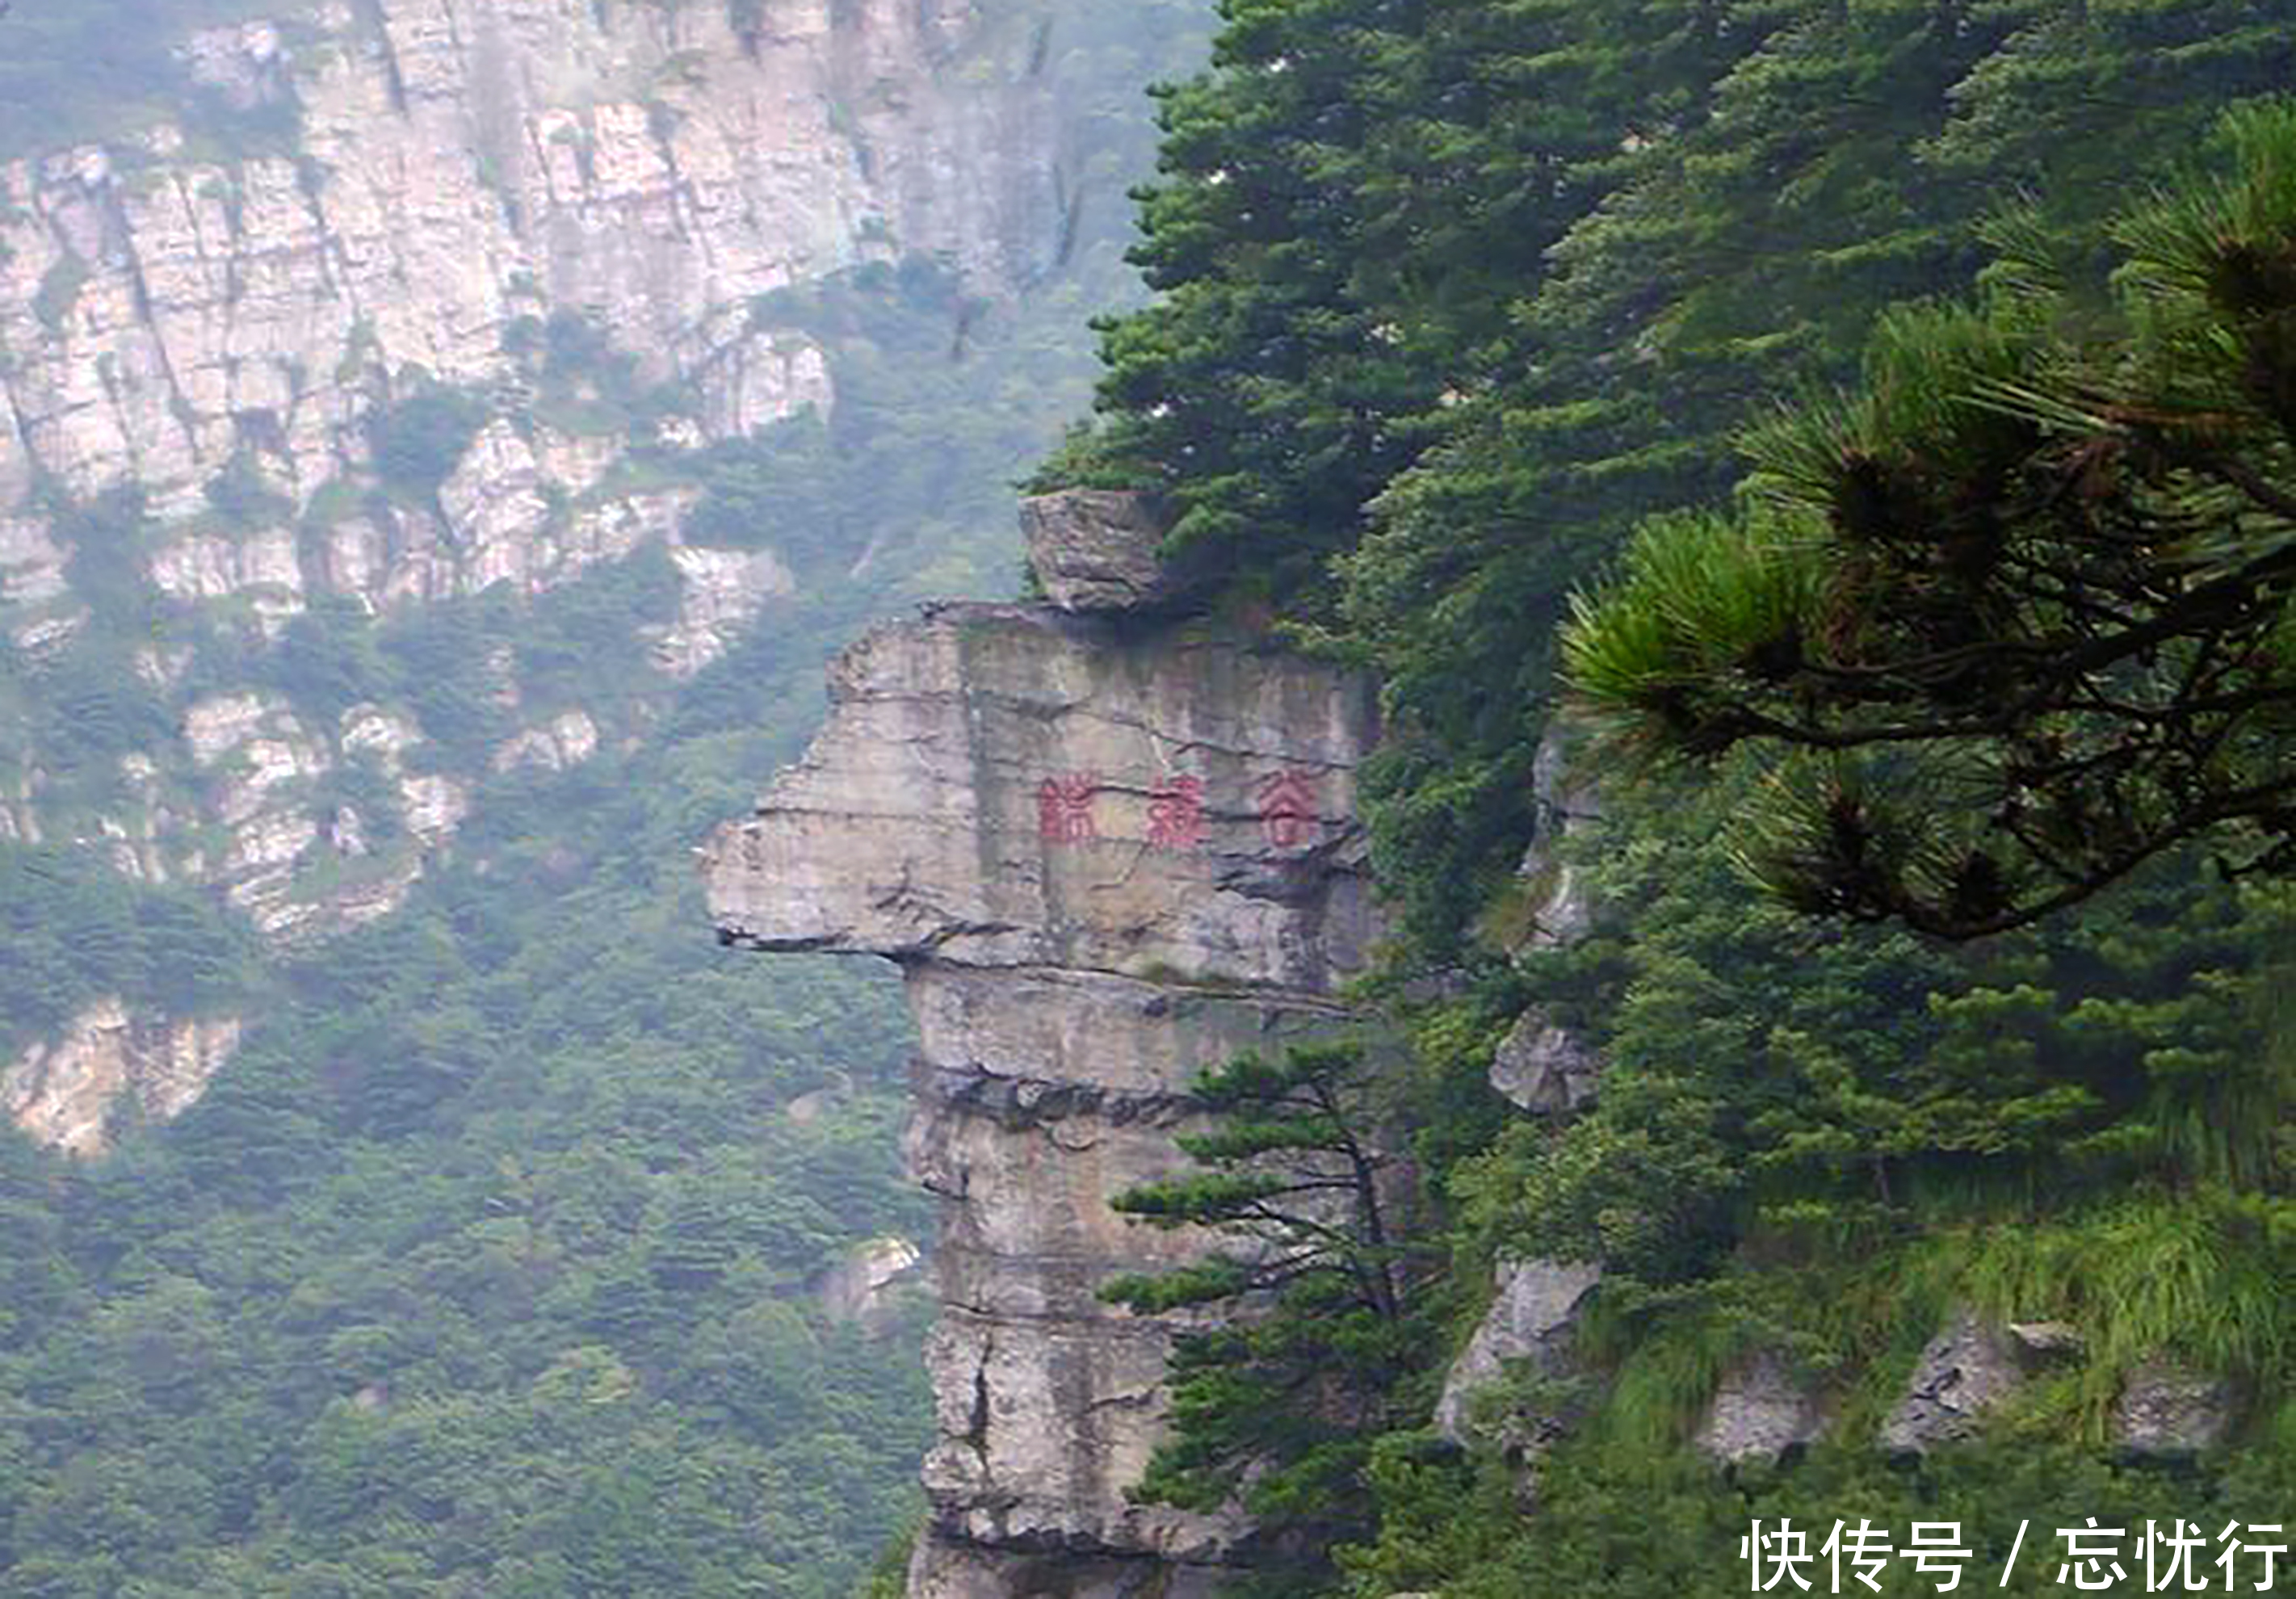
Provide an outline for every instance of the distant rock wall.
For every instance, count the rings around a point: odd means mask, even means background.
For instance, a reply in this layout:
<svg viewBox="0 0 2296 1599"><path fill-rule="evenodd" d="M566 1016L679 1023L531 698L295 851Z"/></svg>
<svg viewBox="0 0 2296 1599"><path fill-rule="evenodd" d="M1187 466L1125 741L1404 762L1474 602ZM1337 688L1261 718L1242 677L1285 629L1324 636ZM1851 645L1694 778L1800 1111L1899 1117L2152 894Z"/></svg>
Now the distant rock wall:
<svg viewBox="0 0 2296 1599"><path fill-rule="evenodd" d="M518 682L511 650L453 664L493 706L521 712L495 750L449 758L411 706L364 704L319 718L261 683L221 679L173 627L194 614L258 659L300 615L407 610L495 590L534 597L651 546L668 551L676 610L632 644L631 668L683 680L716 661L797 578L776 550L698 545L684 526L698 493L662 463L835 402L832 348L752 317L756 297L866 262L934 257L987 295L1009 295L1054 269L1062 247L1062 65L990 0L281 0L276 19L197 33L182 58L213 102L116 141L0 162L0 659L32 695L106 602L76 578L74 535L49 502L139 490L155 526L134 557L167 610L131 666L172 723L96 781L51 764L24 720L0 720L0 840L92 850L134 880L203 885L228 899L273 943L305 942L388 915L463 824L478 789L498 772L559 770L625 744L643 726ZM538 406L534 346L559 315L571 315L676 399L676 414L626 422L609 406ZM372 422L437 384L480 406L476 434L445 463L435 496L383 488Z"/></svg>
<svg viewBox="0 0 2296 1599"><path fill-rule="evenodd" d="M1193 1116L1184 1089L1200 1069L1343 1021L1335 987L1364 964L1375 931L1355 807L1356 770L1376 734L1365 685L1322 664L1210 624L1007 605L952 605L870 634L833 666L830 721L801 763L781 775L752 818L719 831L703 866L720 939L749 948L874 953L900 964L922 1039L908 1152L918 1179L943 1201L935 1262L942 1313L928 1349L940 1434L923 1467L932 1518L911 1570L914 1599L1206 1595L1250 1542L1240 1520L1134 1505L1126 1498L1162 1432L1164 1363L1175 1323L1103 1304L1095 1292L1112 1276L1190 1259L1206 1240L1131 1224L1109 1208L1113 1194L1185 1165L1172 1139ZM1153 527L1127 512L1108 525L1152 542ZM1078 541L1063 539L1070 576L1078 577ZM1084 585L1104 605L1113 586Z"/></svg>
<svg viewBox="0 0 2296 1599"><path fill-rule="evenodd" d="M134 148L78 147L0 168L0 504L42 472L78 496L133 480L164 507L196 509L203 484L243 450L299 503L365 458L358 425L374 398L414 368L449 383L504 376L506 333L518 317L574 309L699 391L698 420L717 434L745 431L828 398L820 351L750 331L750 298L875 256L939 253L996 286L1042 270L1058 247L1048 83L1014 73L948 83L939 74L975 24L973 0L768 0L756 31L737 36L726 4L594 4L588 0L320 0L280 20L200 35L189 47L194 71L242 110L274 104L299 128L291 148L226 152L198 126L160 124Z"/></svg>
<svg viewBox="0 0 2296 1599"><path fill-rule="evenodd" d="M111 1119L123 1102L151 1120L168 1120L190 1106L237 1047L243 1026L238 1018L177 1019L132 1015L118 998L104 998L82 1010L55 1040L35 1044L0 1070L0 1111L33 1138L76 1155L94 1156L105 1149Z"/></svg>

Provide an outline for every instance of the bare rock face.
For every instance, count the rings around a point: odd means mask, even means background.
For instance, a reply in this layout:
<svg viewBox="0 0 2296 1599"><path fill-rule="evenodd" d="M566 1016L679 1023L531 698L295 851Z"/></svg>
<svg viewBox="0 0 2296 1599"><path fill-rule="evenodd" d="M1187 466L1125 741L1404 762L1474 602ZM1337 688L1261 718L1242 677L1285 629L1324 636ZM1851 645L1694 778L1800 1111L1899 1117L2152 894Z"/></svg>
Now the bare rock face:
<svg viewBox="0 0 2296 1599"><path fill-rule="evenodd" d="M1599 792L1587 774L1570 769L1566 741L1560 728L1550 728L1534 757L1532 779L1538 832L1516 872L1529 898L1525 947L1535 949L1566 946L1584 937L1593 923L1593 907L1582 873L1562 857L1561 843L1599 824L1603 814Z"/></svg>
<svg viewBox="0 0 2296 1599"><path fill-rule="evenodd" d="M1070 489L1023 501L1022 525L1029 562L1050 603L1064 611L1115 611L1153 607L1175 597L1178 586L1158 552L1166 531L1148 496L1138 492Z"/></svg>
<svg viewBox="0 0 2296 1599"><path fill-rule="evenodd" d="M1135 643L1091 620L1020 607L964 605L868 635L832 667L832 720L801 763L781 777L756 819L718 837L708 866L714 910L725 940L766 949L855 951L972 966L1041 966L1144 980L1324 992L1334 972L1359 968L1373 931L1354 811L1354 770L1371 728L1366 693L1293 657L1205 632Z"/></svg>
<svg viewBox="0 0 2296 1599"><path fill-rule="evenodd" d="M82 502L132 484L155 525L137 553L154 587L259 648L302 617L399 611L494 590L535 597L648 549L668 553L679 582L677 614L634 644L631 666L684 679L718 658L799 580L773 550L696 544L685 525L700 490L631 467L658 449L692 451L836 404L829 347L760 317L760 297L871 264L931 257L990 299L1021 291L1059 266L1081 151L1061 107L1078 67L968 0L775 0L753 6L549 0L291 0L279 17L192 32L176 53L192 93L113 139L0 161L0 644L35 662L66 650L105 606L75 586L73 533L29 492L40 483ZM409 777L394 764L418 728L375 747L398 800L346 824L326 795L355 753L242 680L184 688L193 652L155 641L134 662L187 734L137 751L134 800L96 815L71 785L30 784L0 798L0 836L90 846L140 878L204 885L228 898L275 945L307 941L389 912L459 828L489 763L445 772L435 744ZM542 329L570 316L684 405L659 423L540 404ZM437 385L468 405L469 435L435 439L420 470L437 493L376 495L395 468L376 426ZM529 728L496 754L495 767L562 769L629 729ZM43 753L0 718L0 766L33 772ZM265 114L262 149L226 156L232 112Z"/></svg>
<svg viewBox="0 0 2296 1599"><path fill-rule="evenodd" d="M37 467L82 498L131 479L147 487L162 515L197 510L202 485L244 448L299 504L363 455L359 425L374 381L413 365L448 383L503 376L504 331L519 318L570 308L592 315L658 377L690 379L711 433L742 432L828 399L820 352L756 335L738 311L758 295L876 257L939 255L986 288L1023 283L1052 266L1061 247L1055 77L998 57L947 72L983 32L966 0L776 0L748 32L727 5L606 5L562 0L302 0L289 25L257 22L198 33L182 52L193 78L240 110L291 105L302 129L296 152L214 160L183 126L154 125L130 152L87 146L0 165L0 337L12 357L0 378L0 512Z"/></svg>
<svg viewBox="0 0 2296 1599"><path fill-rule="evenodd" d="M1503 1263L1493 1304L1447 1375L1433 1418L1438 1433L1456 1443L1468 1443L1482 1434L1475 1415L1475 1397L1503 1376L1509 1363L1527 1363L1542 1375L1567 1376L1571 1366L1571 1341L1581 1308L1602 1275L1599 1266L1539 1260ZM1534 1449L1550 1441L1570 1418L1559 1413L1507 1417L1496 1426L1497 1441Z"/></svg>
<svg viewBox="0 0 2296 1599"><path fill-rule="evenodd" d="M102 1153L115 1103L125 1097L152 1119L169 1119L189 1107L238 1046L243 1025L237 1018L176 1019L132 1016L117 997L97 1001L71 1020L61 1037L34 1045L0 1071L0 1110L33 1139L82 1157Z"/></svg>
<svg viewBox="0 0 2296 1599"><path fill-rule="evenodd" d="M550 773L627 746L681 680L718 660L801 580L775 549L718 547L689 518L701 490L662 461L834 406L842 343L784 324L773 296L916 258L944 265L985 303L1031 293L1095 258L1098 226L1079 235L1078 193L1114 184L1136 141L1074 110L1104 70L1070 21L956 0L282 0L275 17L181 33L178 88L123 115L110 139L0 158L0 649L40 664L118 617L48 491L79 503L134 487L151 524L133 543L145 580L199 622L133 648L132 668L182 729L122 755L127 783L53 783L37 718L0 715L0 840L83 848L138 879L212 890L276 946L303 944L388 914L455 840L496 772ZM668 557L677 609L628 642L644 696L576 710L542 693L490 753L451 747L407 705L365 707L343 724L265 693L278 674L234 665L282 641L485 593L533 599L622 562ZM522 687L503 657L433 660L516 709ZM616 359L575 378L549 353L569 324ZM394 433L411 404L451 395L454 424ZM196 655L189 639L209 634L235 647ZM669 406L627 406L625 381Z"/></svg>
<svg viewBox="0 0 2296 1599"><path fill-rule="evenodd" d="M2144 1363L2132 1372L2117 1398L2112 1413L2112 1436L2121 1448L2141 1456L2174 1457L2202 1452L2221 1442L2234 1420L2235 1396L2231 1382L2162 1360Z"/></svg>
<svg viewBox="0 0 2296 1599"><path fill-rule="evenodd" d="M1583 1110L1593 1103L1601 1070L1601 1059L1568 1030L1550 1023L1536 1008L1523 1013L1495 1053L1488 1077L1493 1087L1519 1108L1536 1115L1554 1115Z"/></svg>
<svg viewBox="0 0 2296 1599"><path fill-rule="evenodd" d="M1562 841L1601 821L1600 800L1590 783L1569 772L1561 731L1550 728L1534 758L1533 789L1538 832L1517 872L1524 893L1523 930L1513 947L1522 952L1561 947L1585 937L1592 926L1592 906L1583 877L1561 852ZM1547 1116L1577 1113L1594 1103L1603 1063L1597 1053L1538 1008L1523 1012L1495 1053L1488 1078L1493 1089L1523 1111Z"/></svg>
<svg viewBox="0 0 2296 1599"><path fill-rule="evenodd" d="M1919 1453L1972 1436L1988 1413L2013 1393L2024 1376L2016 1347L2004 1332L1966 1311L1960 1313L1924 1348L1900 1401L1883 1423L1880 1435L1881 1447L1893 1454Z"/></svg>
<svg viewBox="0 0 2296 1599"><path fill-rule="evenodd" d="M1722 1464L1735 1464L1751 1460L1775 1461L1791 1449L1816 1441L1824 1429L1824 1415L1815 1393L1784 1359L1773 1351L1760 1350L1735 1363L1724 1374L1693 1441L1702 1453Z"/></svg>
<svg viewBox="0 0 2296 1599"><path fill-rule="evenodd" d="M688 679L721 655L770 598L795 592L795 578L771 550L720 550L675 545L670 554L682 580L679 616L653 646L656 661L675 676Z"/></svg>
<svg viewBox="0 0 2296 1599"><path fill-rule="evenodd" d="M922 1040L908 1154L919 1180L943 1201L934 1262L942 1311L928 1352L939 1424L923 1473L932 1515L911 1570L915 1599L1206 1595L1244 1554L1250 1530L1236 1518L1134 1505L1126 1496L1162 1434L1164 1365L1177 1320L1133 1315L1096 1298L1111 1277L1195 1259L1205 1239L1130 1224L1110 1207L1115 1193L1185 1166L1173 1139L1195 1116L1185 1090L1195 1073L1245 1048L1270 1049L1346 1019L1332 992L1374 938L1355 805L1355 769L1375 734L1365 685L1263 643L1208 628L1154 632L1046 609L961 604L870 634L832 667L830 721L801 764L783 774L752 819L723 828L703 853L709 896L722 940L758 949L875 953L900 962Z"/></svg>
<svg viewBox="0 0 2296 1599"><path fill-rule="evenodd" d="M857 1324L872 1333L882 1331L898 1317L902 1289L914 1277L923 1258L916 1246L903 1237L882 1237L868 1240L849 1250L842 1259L821 1273L809 1285L817 1308L831 1321Z"/></svg>
<svg viewBox="0 0 2296 1599"><path fill-rule="evenodd" d="M496 749L491 761L496 771L506 771L521 767L534 767L547 771L561 771L591 758L599 746L600 735L595 722L586 712L577 709L559 715L545 725L526 730Z"/></svg>
<svg viewBox="0 0 2296 1599"><path fill-rule="evenodd" d="M1963 1311L1925 1349L1898 1406L1884 1423L1879 1442L1891 1453L1919 1453L1972 1436L1985 1416L2038 1370L2083 1359L2086 1345L2078 1329L2060 1322L2025 1322L1995 1325ZM2128 1374L2111 1412L2110 1433L2114 1444L2128 1454L2145 1457L2180 1457L2205 1451L2221 1443L2235 1419L2240 1397L2233 1382L2161 1357L2143 1362Z"/></svg>

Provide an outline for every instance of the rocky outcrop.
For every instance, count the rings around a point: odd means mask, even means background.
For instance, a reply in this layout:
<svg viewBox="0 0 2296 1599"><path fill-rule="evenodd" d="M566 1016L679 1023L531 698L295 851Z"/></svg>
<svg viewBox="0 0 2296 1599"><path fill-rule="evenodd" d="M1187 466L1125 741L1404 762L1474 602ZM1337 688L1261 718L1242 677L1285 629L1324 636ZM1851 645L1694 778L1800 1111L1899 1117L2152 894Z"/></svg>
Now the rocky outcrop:
<svg viewBox="0 0 2296 1599"><path fill-rule="evenodd" d="M774 552L676 547L671 556L682 580L679 616L653 645L655 661L674 676L688 678L724 654L732 641L772 597L794 592L796 579Z"/></svg>
<svg viewBox="0 0 2296 1599"><path fill-rule="evenodd" d="M1456 1444L1488 1440L1520 1451L1535 1452L1558 1437L1574 1417L1579 1397L1559 1392L1579 1372L1572 1347L1579 1315L1602 1275L1599 1266L1536 1259L1502 1263L1491 1306L1447 1373L1433 1418L1437 1432ZM1557 1382L1558 1392L1528 1406L1513 1406L1496 1415L1487 1415L1488 1403L1479 1403L1512 1369Z"/></svg>
<svg viewBox="0 0 2296 1599"><path fill-rule="evenodd" d="M1121 192L1146 122L1089 111L1158 53L1113 62L1089 14L988 0L280 0L274 17L189 34L148 103L175 107L111 141L0 160L0 654L78 685L89 638L131 663L135 739L111 783L77 750L38 746L63 718L0 717L0 840L85 849L142 880L205 887L241 909L274 944L305 943L390 913L503 777L521 783L638 745L671 697L800 587L785 554L689 516L723 458L700 453L803 414L832 415L848 332L795 315L828 278L907 283L895 265L954 271L968 320L1104 262L1111 224L1080 208ZM518 676L552 670L521 650L560 591L627 562L634 604L612 640L630 678L608 694ZM390 678L474 690L468 703L514 712L483 730L419 692L342 714L333 672L384 635L421 645L386 652ZM459 613L438 631L406 613L437 604ZM822 561L862 554L803 529Z"/></svg>
<svg viewBox="0 0 2296 1599"><path fill-rule="evenodd" d="M902 1289L916 1273L923 1259L918 1248L906 1239L882 1236L858 1243L808 1284L822 1314L833 1322L857 1324L867 1333L882 1332L898 1315Z"/></svg>
<svg viewBox="0 0 2296 1599"><path fill-rule="evenodd" d="M133 1016L118 998L104 998L74 1016L59 1037L34 1044L0 1072L0 1110L32 1139L79 1156L95 1156L105 1149L111 1121L123 1102L154 1121L169 1119L189 1107L237 1047L243 1027L238 1018L179 1019Z"/></svg>
<svg viewBox="0 0 2296 1599"><path fill-rule="evenodd" d="M1791 1451L1816 1441L1824 1431L1825 1415L1812 1384L1775 1351L1764 1349L1740 1357L1725 1371L1694 1435L1693 1443L1706 1456L1726 1465L1752 1461L1775 1462Z"/></svg>
<svg viewBox="0 0 2296 1599"><path fill-rule="evenodd" d="M2016 1346L2003 1329L1967 1311L1960 1313L1923 1349L1900 1401L1883 1422L1880 1435L1881 1447L1892 1454L1920 1453L1973 1436L1987 1415L2014 1392L2023 1375Z"/></svg>
<svg viewBox="0 0 2296 1599"><path fill-rule="evenodd" d="M1991 1322L1963 1310L1924 1348L1898 1404L1882 1425L1880 1445L1891 1453L1921 1453L1976 1436L1987 1416L2011 1399L2024 1382L2040 1371L2080 1361L2087 1351L2079 1330L2062 1322ZM2236 1417L2239 1394L2234 1382L2163 1357L2138 1362L2123 1378L2110 1413L2108 1433L2115 1446L2131 1456L2174 1458L2205 1451L2223 1442Z"/></svg>
<svg viewBox="0 0 2296 1599"><path fill-rule="evenodd" d="M1022 526L1029 565L1050 603L1066 611L1115 611L1161 605L1176 597L1179 586L1159 552L1166 530L1148 496L1137 492L1070 489L1029 499L1023 505Z"/></svg>
<svg viewBox="0 0 2296 1599"><path fill-rule="evenodd" d="M1568 767L1564 732L1559 725L1549 729L1534 757L1532 790L1537 832L1517 871L1517 906L1508 945L1517 954L1562 947L1585 937L1593 925L1593 910L1584 875L1564 846L1601 821L1600 799L1590 780ZM1519 1109L1534 1115L1553 1116L1580 1112L1594 1103L1603 1066L1601 1056L1536 1005L1521 1013L1494 1054L1488 1078L1492 1088Z"/></svg>
<svg viewBox="0 0 2296 1599"><path fill-rule="evenodd" d="M496 749L491 761L496 771L508 771L523 766L557 772L591 758L597 750L600 736L595 722L587 713L578 709L563 713L545 725L525 731Z"/></svg>
<svg viewBox="0 0 2296 1599"><path fill-rule="evenodd" d="M33 487L83 501L132 485L158 525L139 544L143 575L176 612L204 608L198 627L263 650L299 615L366 613L503 592L535 597L649 546L667 549L679 586L676 615L631 640L631 667L687 678L718 658L796 578L774 550L697 545L685 526L698 493L676 458L836 402L829 348L758 316L760 297L853 266L920 256L955 265L976 295L1010 296L1058 266L1079 139L1055 114L1070 69L1005 12L968 0L767 0L765 4L593 4L590 0L285 0L279 17L194 33L180 48L184 111L115 142L0 163L0 636L28 663L59 658L108 600L74 590L71 533L29 496ZM160 642L137 654L136 668L184 726L186 743L142 749L136 812L48 811L37 780L0 810L5 836L94 843L150 877L208 883L232 898L275 940L310 937L387 910L424 863L366 842L411 835L430 849L452 833L488 763L406 781L401 831L307 803L350 752L193 665L192 650ZM644 414L549 364L568 325L650 394ZM415 428L417 465L378 448L379 427L416 398L454 395L469 430ZM496 755L501 767L563 767L621 728L571 738L521 733ZM0 727L0 763L37 776L41 752ZM231 713L267 724L235 739ZM206 700L176 700L189 674Z"/></svg>
<svg viewBox="0 0 2296 1599"><path fill-rule="evenodd" d="M1550 1022L1544 1013L1535 1008L1523 1012L1495 1052L1488 1076L1491 1086L1520 1109L1535 1115L1554 1115L1579 1111L1593 1103L1601 1070L1601 1058L1568 1030Z"/></svg>
<svg viewBox="0 0 2296 1599"><path fill-rule="evenodd" d="M1592 926L1594 909L1584 873L1570 860L1565 841L1587 834L1603 816L1600 791L1589 771L1572 767L1569 730L1559 724L1549 728L1534 756L1532 783L1536 832L1516 872L1526 900L1525 928L1520 947L1535 949L1565 946L1585 936Z"/></svg>
<svg viewBox="0 0 2296 1599"><path fill-rule="evenodd" d="M1374 737L1372 705L1362 684L1259 640L1201 623L1154 625L1036 606L947 605L868 635L832 667L831 718L801 764L781 775L752 819L722 829L704 855L709 900L723 940L755 949L876 953L901 964L921 1041L909 1155L919 1180L942 1201L934 1263L942 1312L928 1351L940 1435L923 1467L932 1514L911 1572L916 1599L1205 1593L1249 1546L1239 1520L1131 1504L1127 1496L1162 1433L1164 1361L1177 1323L1103 1304L1095 1290L1114 1276L1193 1259L1204 1239L1129 1224L1110 1207L1113 1194L1184 1166L1173 1138L1193 1116L1185 1091L1195 1073L1247 1047L1266 1049L1344 1021L1334 988L1363 963L1374 931L1354 808L1356 767Z"/></svg>
<svg viewBox="0 0 2296 1599"><path fill-rule="evenodd" d="M2118 1446L2132 1455L2152 1457L2178 1457L2210 1449L2224 1441L2234 1418L2236 1395L2232 1382L2169 1361L2155 1359L2140 1364L2129 1374L2115 1401L2111 1416L2112 1436Z"/></svg>

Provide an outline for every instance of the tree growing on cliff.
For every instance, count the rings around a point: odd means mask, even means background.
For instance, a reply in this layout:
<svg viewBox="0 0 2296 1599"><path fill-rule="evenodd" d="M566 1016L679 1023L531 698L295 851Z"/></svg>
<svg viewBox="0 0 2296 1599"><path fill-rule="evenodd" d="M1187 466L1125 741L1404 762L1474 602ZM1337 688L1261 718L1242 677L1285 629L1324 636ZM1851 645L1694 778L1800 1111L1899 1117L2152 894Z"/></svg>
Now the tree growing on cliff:
<svg viewBox="0 0 2296 1599"><path fill-rule="evenodd" d="M1871 350L1862 394L1793 412L1751 436L1751 493L1737 514L1667 518L1645 526L1611 586L1581 603L1563 646L1572 683L1616 733L1658 755L1706 761L1748 742L1779 752L1767 804L1749 818L1738 849L1759 877L1799 907L1964 939L2004 931L2083 899L2175 846L2203 840L2230 877L2296 872L2296 104L2245 109L2226 121L2239 172L2223 184L2191 183L2128 213L2114 232L2125 253L2114 316L2101 337L2078 290L2013 220L1992 230L2003 254L1976 308L1923 308L1890 316Z"/></svg>
<svg viewBox="0 0 2296 1599"><path fill-rule="evenodd" d="M1295 1046L1275 1060L1248 1054L1201 1076L1192 1088L1213 1125L1177 1140L1201 1169L1119 1194L1113 1208L1160 1227L1203 1226L1220 1234L1227 1244L1198 1265L1112 1281L1103 1297L1144 1313L1218 1308L1219 1321L1178 1337L1171 1363L1174 1436L1154 1458L1136 1494L1143 1499L1206 1511L1238 1496L1264 1527L1314 1553L1367 1523L1363 1468L1372 1439L1404 1420L1397 1384L1416 1368L1431 1341L1423 1288L1437 1261L1411 1234L1413 1198L1408 1173L1381 1144L1365 1048L1356 1042Z"/></svg>

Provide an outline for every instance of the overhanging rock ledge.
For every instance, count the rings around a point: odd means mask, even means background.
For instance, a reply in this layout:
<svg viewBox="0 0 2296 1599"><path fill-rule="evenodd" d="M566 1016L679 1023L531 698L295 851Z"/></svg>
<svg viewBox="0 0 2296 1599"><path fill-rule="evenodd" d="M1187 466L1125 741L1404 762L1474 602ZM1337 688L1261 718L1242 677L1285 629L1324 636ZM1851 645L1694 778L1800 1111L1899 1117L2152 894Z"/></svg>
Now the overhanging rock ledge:
<svg viewBox="0 0 2296 1599"><path fill-rule="evenodd" d="M917 1178L943 1201L934 1263L942 1312L928 1349L939 1435L923 1466L931 1518L910 1570L912 1599L1206 1595L1250 1553L1250 1529L1236 1516L1189 1514L1128 1499L1163 1429L1163 1366L1176 1320L1135 1316L1096 1298L1105 1281L1193 1258L1207 1240L1129 1224L1109 1207L1114 1194L1185 1165L1173 1140L1193 1115L1185 1088L1203 1067L1344 1022L1338 988L1363 966L1376 932L1356 808L1357 767L1377 737L1374 701L1364 681L1269 642L1209 622L1127 613L1094 588L1088 612L1047 606L945 604L870 633L832 666L830 718L802 761L780 775L751 818L721 827L703 854L709 898L721 939L759 949L882 955L900 964L922 1041L908 1153ZM1103 496L1082 509L1138 519Z"/></svg>

